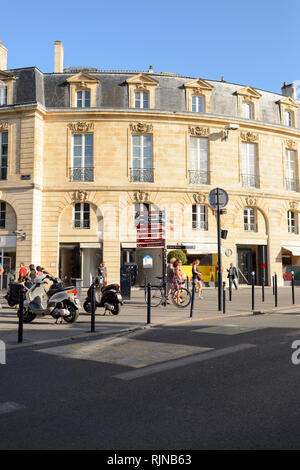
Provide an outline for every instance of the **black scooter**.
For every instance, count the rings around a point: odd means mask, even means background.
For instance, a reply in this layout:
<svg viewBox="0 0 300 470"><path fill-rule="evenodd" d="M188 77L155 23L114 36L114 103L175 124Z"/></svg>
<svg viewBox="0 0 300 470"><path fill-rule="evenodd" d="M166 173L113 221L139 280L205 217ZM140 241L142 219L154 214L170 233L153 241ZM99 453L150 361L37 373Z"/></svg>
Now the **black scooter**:
<svg viewBox="0 0 300 470"><path fill-rule="evenodd" d="M103 287L101 292L101 290L99 277L96 277L94 281L95 289L95 309L99 307L104 307L104 316L107 310L113 315L117 315L120 313L121 305L123 305L122 297L120 292L120 288L119 284L111 284ZM87 313L91 313L91 297L92 285L88 288L87 296L83 304L83 308Z"/></svg>
<svg viewBox="0 0 300 470"><path fill-rule="evenodd" d="M11 282L9 285L7 293L4 297L7 301L9 306L12 307L16 306L19 304L20 294L20 290L21 288L25 286L25 290L31 288L32 286L32 282L28 280L26 280L24 284L24 286L22 284L15 282Z"/></svg>

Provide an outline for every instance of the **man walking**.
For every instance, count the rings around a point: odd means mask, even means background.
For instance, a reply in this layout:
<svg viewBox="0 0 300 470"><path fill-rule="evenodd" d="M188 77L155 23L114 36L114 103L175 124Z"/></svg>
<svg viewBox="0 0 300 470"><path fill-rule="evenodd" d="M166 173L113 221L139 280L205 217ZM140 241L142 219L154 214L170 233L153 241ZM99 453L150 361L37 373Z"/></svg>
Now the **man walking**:
<svg viewBox="0 0 300 470"><path fill-rule="evenodd" d="M236 291L238 288L236 279L237 280L238 278L238 273L236 267L232 264L234 263L230 263L230 267L231 268L227 269L229 282L231 282L234 284Z"/></svg>

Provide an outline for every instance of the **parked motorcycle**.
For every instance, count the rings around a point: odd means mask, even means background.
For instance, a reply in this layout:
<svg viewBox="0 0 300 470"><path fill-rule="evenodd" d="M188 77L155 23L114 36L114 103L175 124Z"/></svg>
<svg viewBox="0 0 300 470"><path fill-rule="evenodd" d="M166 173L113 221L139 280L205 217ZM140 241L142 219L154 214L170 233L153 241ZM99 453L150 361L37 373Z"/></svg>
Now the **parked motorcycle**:
<svg viewBox="0 0 300 470"><path fill-rule="evenodd" d="M22 284L15 282L11 282L8 287L7 294L3 297L7 300L9 307L13 307L19 304L20 293L20 289L24 286ZM31 281L27 280L26 280L24 284L25 289L30 289L33 285Z"/></svg>
<svg viewBox="0 0 300 470"><path fill-rule="evenodd" d="M95 309L99 307L104 307L104 316L107 310L113 315L117 315L120 313L121 305L123 305L122 297L120 291L120 286L117 284L110 284L102 288L101 292L101 279L97 276L94 281L95 289ZM91 313L91 295L92 285L88 288L87 296L83 305L84 310L88 313Z"/></svg>
<svg viewBox="0 0 300 470"><path fill-rule="evenodd" d="M57 320L60 318L69 323L73 323L78 319L80 304L79 300L76 296L77 292L73 287L64 287L60 279L50 276L46 271L41 275L36 277L32 287L27 290L25 294L23 316L24 314L24 322L28 323L35 319L38 316L50 315ZM49 280L53 282L48 291L45 288Z"/></svg>

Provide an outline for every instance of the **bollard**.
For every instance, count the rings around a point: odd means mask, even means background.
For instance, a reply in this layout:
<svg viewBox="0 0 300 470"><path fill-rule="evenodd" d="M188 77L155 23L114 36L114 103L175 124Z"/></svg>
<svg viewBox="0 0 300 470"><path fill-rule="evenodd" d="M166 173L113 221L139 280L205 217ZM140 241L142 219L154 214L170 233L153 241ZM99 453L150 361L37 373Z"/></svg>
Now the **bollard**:
<svg viewBox="0 0 300 470"><path fill-rule="evenodd" d="M18 341L19 343L23 342L23 333L24 313L24 289L23 285L20 286L19 297L19 306L18 315L19 319L18 328Z"/></svg>
<svg viewBox="0 0 300 470"><path fill-rule="evenodd" d="M194 303L195 291L195 281L193 278L192 285L192 292L191 301L190 314L190 318L194 317L193 316Z"/></svg>
<svg viewBox="0 0 300 470"><path fill-rule="evenodd" d="M275 295L275 279L273 274L272 278L272 282L273 296Z"/></svg>
<svg viewBox="0 0 300 470"><path fill-rule="evenodd" d="M251 275L252 294L252 311L254 311L255 307L255 283L254 285L255 279L255 272L252 272Z"/></svg>
<svg viewBox="0 0 300 470"><path fill-rule="evenodd" d="M226 282L223 282L223 314L227 313L226 312Z"/></svg>
<svg viewBox="0 0 300 470"><path fill-rule="evenodd" d="M295 293L294 286L295 288L294 277L294 271L291 272L292 276L291 280L292 282L292 303L295 304Z"/></svg>
<svg viewBox="0 0 300 470"><path fill-rule="evenodd" d="M91 286L91 332L95 332L95 308L95 286L94 281Z"/></svg>
<svg viewBox="0 0 300 470"><path fill-rule="evenodd" d="M265 300L264 291L264 278L262 278L262 302L266 301Z"/></svg>
<svg viewBox="0 0 300 470"><path fill-rule="evenodd" d="M151 283L148 283L147 288L147 324L150 324L151 322Z"/></svg>
<svg viewBox="0 0 300 470"><path fill-rule="evenodd" d="M187 276L186 283L187 290L189 290L189 276Z"/></svg>
<svg viewBox="0 0 300 470"><path fill-rule="evenodd" d="M229 277L229 301L232 301L232 279L233 278Z"/></svg>
<svg viewBox="0 0 300 470"><path fill-rule="evenodd" d="M275 307L277 307L278 303L278 299L277 284L277 273L275 273L274 276L274 287L275 303Z"/></svg>

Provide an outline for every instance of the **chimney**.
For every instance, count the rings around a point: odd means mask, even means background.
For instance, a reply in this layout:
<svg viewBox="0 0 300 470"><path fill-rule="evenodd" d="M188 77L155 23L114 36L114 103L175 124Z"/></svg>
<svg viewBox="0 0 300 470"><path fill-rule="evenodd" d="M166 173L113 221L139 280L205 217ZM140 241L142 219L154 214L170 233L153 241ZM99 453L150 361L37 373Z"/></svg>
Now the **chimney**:
<svg viewBox="0 0 300 470"><path fill-rule="evenodd" d="M62 44L61 41L55 41L54 43L55 47L54 54L54 73L63 73L64 52L64 49Z"/></svg>
<svg viewBox="0 0 300 470"><path fill-rule="evenodd" d="M297 99L297 95L296 84L294 83L292 83L288 85L287 82L284 82L282 89L281 87L282 95L287 97L291 97L296 100Z"/></svg>
<svg viewBox="0 0 300 470"><path fill-rule="evenodd" d="M0 40L0 70L7 70L7 50L2 44L2 40Z"/></svg>

